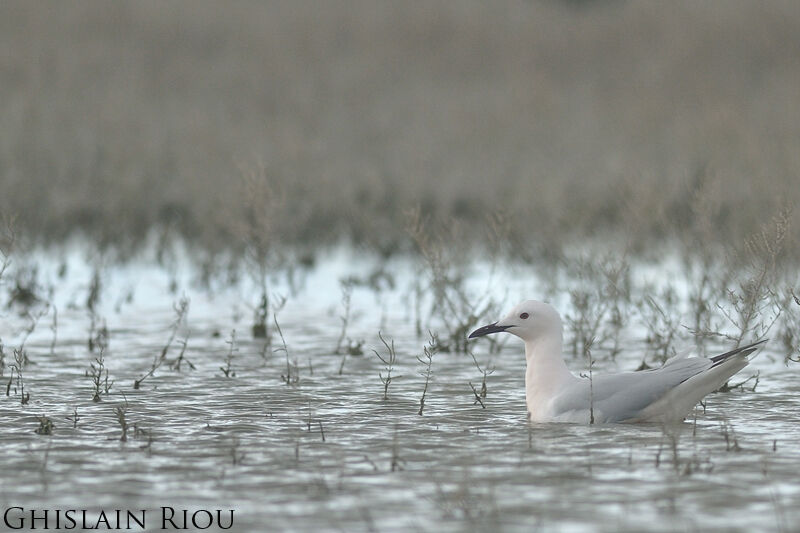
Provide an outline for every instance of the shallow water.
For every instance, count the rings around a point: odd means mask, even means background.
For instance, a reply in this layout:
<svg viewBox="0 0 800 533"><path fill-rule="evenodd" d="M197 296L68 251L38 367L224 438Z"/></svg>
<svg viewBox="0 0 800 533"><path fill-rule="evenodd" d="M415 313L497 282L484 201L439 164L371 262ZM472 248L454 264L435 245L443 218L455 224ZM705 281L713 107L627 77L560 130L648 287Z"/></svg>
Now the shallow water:
<svg viewBox="0 0 800 533"><path fill-rule="evenodd" d="M110 331L106 363L113 386L100 402L92 402L92 382L85 374L95 356L87 348L90 319L84 305L91 273L77 256L67 256L67 276L58 279L56 263L41 259L41 278L53 282L59 324L52 354L52 310L42 317L25 345L31 362L22 371L29 403L23 406L12 382L9 396L0 396L0 444L2 451L0 505L39 509L131 510L148 509L146 530L160 530L160 508L235 510L233 531L377 531L550 530L573 531L795 530L800 520L798 373L768 348L749 367L761 371L757 389L712 395L697 418L667 432L655 426L528 425L525 418L522 347L511 340L499 354L489 356L484 343L476 343L476 357L496 369L488 376L485 408L476 403L469 382L479 387L482 377L468 355L436 353L423 416L417 414L423 383L417 358L426 340L416 335L401 281L398 289L377 294L357 288L348 336L365 340L364 355L343 357L334 353L341 328L338 278L351 268L369 270L334 254L309 273L278 316L299 381L286 385L286 355L274 345L262 356L263 342L250 336L252 292L244 284L207 291L195 287L189 268L166 270L140 263L105 271L99 311ZM196 369L171 370L164 364L135 391L132 383L146 373L168 339L176 301L183 292L192 299L186 327L179 329L177 340L189 337L185 354ZM12 348L20 343L30 319L4 308L0 332L7 351L2 384L8 383ZM370 349L382 350L377 330L394 339L399 357L385 402L379 372L385 371ZM615 362L598 355L597 372L636 367L642 347L634 338ZM231 329L237 331L231 378L222 375ZM130 429L123 443L116 408L123 406ZM55 424L51 435L36 434L42 415ZM174 343L167 357L176 357L181 345ZM577 372L586 368L579 360L569 362Z"/></svg>

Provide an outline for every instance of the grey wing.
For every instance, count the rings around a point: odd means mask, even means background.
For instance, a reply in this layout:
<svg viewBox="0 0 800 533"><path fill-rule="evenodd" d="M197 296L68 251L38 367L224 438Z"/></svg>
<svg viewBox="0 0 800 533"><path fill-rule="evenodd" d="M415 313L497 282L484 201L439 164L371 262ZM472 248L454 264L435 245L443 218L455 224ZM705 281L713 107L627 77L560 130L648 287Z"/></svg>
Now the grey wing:
<svg viewBox="0 0 800 533"><path fill-rule="evenodd" d="M560 395L554 400L553 409L557 413L586 410L591 404L598 422L620 422L634 418L645 408L663 396L669 391L693 376L711 367L714 362L704 358L680 358L671 360L658 369L600 376L593 379L590 388L588 380L583 380L573 388Z"/></svg>

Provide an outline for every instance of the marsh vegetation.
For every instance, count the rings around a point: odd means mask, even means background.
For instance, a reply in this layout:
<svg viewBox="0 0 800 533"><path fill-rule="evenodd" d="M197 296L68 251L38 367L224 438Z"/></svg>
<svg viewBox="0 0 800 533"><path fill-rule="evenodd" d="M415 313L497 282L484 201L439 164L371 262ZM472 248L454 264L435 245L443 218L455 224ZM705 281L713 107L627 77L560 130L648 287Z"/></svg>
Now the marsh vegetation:
<svg viewBox="0 0 800 533"><path fill-rule="evenodd" d="M682 1L669 4L568 2L381 4L357 2L242 2L227 6L223 17L216 2L40 4L9 2L0 5L1 136L0 153L0 442L4 454L0 501L11 504L121 507L230 505L242 530L259 530L267 519L276 529L427 530L570 528L581 530L635 530L658 521L667 530L730 528L788 531L797 520L797 364L800 359L800 243L798 162L800 9L791 1L727 2L724 8ZM571 369L591 379L596 372L653 368L686 349L709 355L768 336L772 339L755 362L676 427L533 425L525 419L522 348L500 337L467 343L468 331L499 318L527 296L550 300L565 316L565 347Z"/></svg>
<svg viewBox="0 0 800 533"><path fill-rule="evenodd" d="M800 459L792 442L799 437L793 415L800 404L795 380L797 304L787 270L775 272L752 322L740 321L737 292L750 269L711 276L710 284L730 280L707 304L708 322L721 328L695 333L690 279L679 278L668 266L624 259L626 296L611 300L618 311L604 309L601 322L572 319L565 333L570 367L590 378L593 373L657 366L674 353L700 345L713 354L769 328L776 339L734 383L707 398L686 423L676 427L535 425L526 422L523 385L524 359L519 344L470 343L464 352L439 340L451 337L453 322L440 319L432 290L422 293L422 322L431 328L426 337L417 335L413 312L406 307L426 262L423 258L390 260L375 256L354 262L348 249L324 253L272 319L269 350L264 338L250 334L246 295L259 293L259 283L243 274L236 283L207 287L191 255L179 256L171 273L149 260L108 269L92 313L85 302L94 273L77 252L52 263L48 252L31 253L19 266L38 264L37 286L59 285L39 295L41 309L58 310L58 335L55 339L47 314L32 322L31 310L5 306L1 373L6 394L0 404L7 466L21 484L4 484L0 498L46 504L57 496L77 505L102 492L98 505L118 505L132 485L148 488L139 505L155 508L166 499L177 505L201 507L221 498L233 502L244 529L257 528L266 501L275 527L322 527L332 518L343 528L421 527L526 529L533 515L537 523L595 528L599 516L625 529L659 517L700 528L736 521L748 527L782 529L796 516L792 502L793 473ZM610 295L607 273L600 258L582 257L606 273L582 280L539 277L539 268L523 261L495 268L496 285L487 290L479 273L466 276L458 288L501 307L509 296L538 290L560 295L565 313L580 318L578 286L588 301ZM396 290L354 287L343 300L339 278L369 276L377 263L397 281ZM344 349L341 317L347 317L347 336L363 339L364 351ZM291 292L287 279L277 273L269 284L277 291ZM127 482L114 484L105 472L110 463ZM609 507L608 483L613 481L616 505ZM128 302L116 309L119 292L132 294ZM173 284L186 295L176 301L168 288ZM733 505L724 516L705 511ZM67 262L69 274L58 278L60 262ZM490 264L475 263L478 272L493 268ZM10 284L4 284L3 298L10 299Z"/></svg>
<svg viewBox="0 0 800 533"><path fill-rule="evenodd" d="M793 205L800 199L796 159L800 66L797 62L799 9L794 2L734 0L723 6L698 6L690 0L662 4L576 2L433 3L421 9L406 5L380 6L368 1L238 3L220 17L215 1L193 2L190 10L153 2L100 3L88 0L73 6L7 2L1 7L0 40L3 58L0 161L0 213L15 215L19 232L38 242L59 243L78 232L123 256L150 239L160 242L179 236L211 253L230 248L251 260L250 274L263 281L263 271L288 251L281 245L316 246L346 239L389 254L410 249L405 213L418 206L424 217L436 216L455 229L447 245L472 248L486 237L485 220L498 214L508 223L504 238L520 256L537 255L560 249L563 242L622 233L634 250L660 251L662 238L703 238L695 246L738 245L777 209L776 198ZM795 254L800 230L795 224L786 239Z"/></svg>

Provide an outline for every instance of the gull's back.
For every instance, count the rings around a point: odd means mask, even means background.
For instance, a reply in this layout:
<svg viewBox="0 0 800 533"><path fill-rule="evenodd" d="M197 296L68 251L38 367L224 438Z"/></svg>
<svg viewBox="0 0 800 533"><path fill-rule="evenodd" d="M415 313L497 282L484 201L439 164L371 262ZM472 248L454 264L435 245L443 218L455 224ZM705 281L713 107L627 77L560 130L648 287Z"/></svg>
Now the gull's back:
<svg viewBox="0 0 800 533"><path fill-rule="evenodd" d="M747 358L764 340L709 359L697 357L676 357L669 360L661 367L657 369L600 376L575 382L551 401L550 412L553 421L609 423L618 422L661 422L665 423L681 421L703 397L719 388L731 377L748 364Z"/></svg>

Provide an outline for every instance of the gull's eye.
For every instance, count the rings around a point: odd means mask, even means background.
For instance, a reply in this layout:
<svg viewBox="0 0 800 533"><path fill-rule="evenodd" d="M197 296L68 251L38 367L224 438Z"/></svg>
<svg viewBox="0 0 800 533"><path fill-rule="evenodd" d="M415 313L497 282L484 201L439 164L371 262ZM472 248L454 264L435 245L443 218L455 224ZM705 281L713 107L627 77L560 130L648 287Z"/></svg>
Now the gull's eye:
<svg viewBox="0 0 800 533"><path fill-rule="evenodd" d="M528 318L529 316L530 315L526 312L525 312L521 314L520 313L519 318L524 320Z"/></svg>

